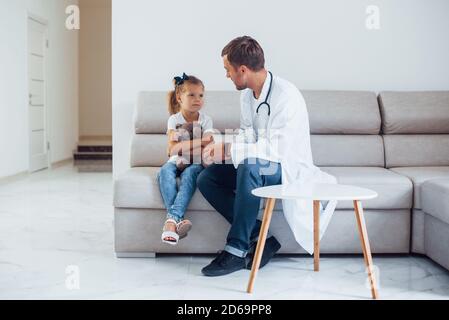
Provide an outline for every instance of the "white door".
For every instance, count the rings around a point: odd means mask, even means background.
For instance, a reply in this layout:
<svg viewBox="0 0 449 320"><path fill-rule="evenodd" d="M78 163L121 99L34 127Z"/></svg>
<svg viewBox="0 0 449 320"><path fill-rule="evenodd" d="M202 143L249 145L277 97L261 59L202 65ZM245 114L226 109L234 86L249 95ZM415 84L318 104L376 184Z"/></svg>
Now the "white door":
<svg viewBox="0 0 449 320"><path fill-rule="evenodd" d="M46 93L45 65L46 43L46 25L34 19L30 18L28 20L28 72L29 94L28 110L29 112L29 143L30 165L30 172L34 172L49 167L49 146L47 138Z"/></svg>

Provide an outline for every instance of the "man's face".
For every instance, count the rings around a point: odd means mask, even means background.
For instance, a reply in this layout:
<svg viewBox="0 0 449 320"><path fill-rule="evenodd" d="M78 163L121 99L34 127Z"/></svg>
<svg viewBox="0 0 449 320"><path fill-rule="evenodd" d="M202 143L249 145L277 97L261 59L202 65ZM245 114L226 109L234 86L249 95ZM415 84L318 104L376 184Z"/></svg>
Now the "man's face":
<svg viewBox="0 0 449 320"><path fill-rule="evenodd" d="M226 77L231 79L236 87L237 90L244 90L248 88L247 86L246 75L244 71L243 72L243 67L237 68L236 68L228 61L227 56L226 54L223 58L224 67L226 71Z"/></svg>

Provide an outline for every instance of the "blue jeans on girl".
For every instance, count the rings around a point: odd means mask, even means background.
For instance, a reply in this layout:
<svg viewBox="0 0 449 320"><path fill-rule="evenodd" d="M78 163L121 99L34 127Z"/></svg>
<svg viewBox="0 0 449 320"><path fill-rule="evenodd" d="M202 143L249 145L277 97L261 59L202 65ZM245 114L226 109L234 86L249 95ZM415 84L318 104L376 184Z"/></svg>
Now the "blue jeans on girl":
<svg viewBox="0 0 449 320"><path fill-rule="evenodd" d="M184 219L185 212L196 189L197 183L197 177L204 168L201 164L191 164L181 172L177 168L175 163L167 162L161 169L157 177L164 204L167 210L167 219L173 219L178 223ZM178 189L176 177L180 177L180 184Z"/></svg>

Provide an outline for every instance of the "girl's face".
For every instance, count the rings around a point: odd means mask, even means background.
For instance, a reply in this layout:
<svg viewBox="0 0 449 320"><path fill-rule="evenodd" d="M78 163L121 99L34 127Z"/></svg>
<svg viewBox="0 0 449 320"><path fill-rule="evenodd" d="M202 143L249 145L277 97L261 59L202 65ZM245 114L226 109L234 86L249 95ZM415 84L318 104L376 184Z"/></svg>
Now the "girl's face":
<svg viewBox="0 0 449 320"><path fill-rule="evenodd" d="M185 90L179 95L178 100L182 109L189 112L197 112L203 107L204 103L204 90L201 85L191 84L185 83Z"/></svg>

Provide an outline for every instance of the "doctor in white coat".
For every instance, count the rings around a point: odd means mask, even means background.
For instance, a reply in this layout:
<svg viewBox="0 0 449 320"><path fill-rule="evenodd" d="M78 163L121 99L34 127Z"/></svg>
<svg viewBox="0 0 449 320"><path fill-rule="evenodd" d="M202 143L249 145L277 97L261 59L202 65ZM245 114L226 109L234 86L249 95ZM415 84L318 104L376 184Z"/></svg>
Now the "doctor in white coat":
<svg viewBox="0 0 449 320"><path fill-rule="evenodd" d="M305 102L301 93L294 85L266 70L263 51L258 42L247 35L233 40L223 50L222 55L227 75L241 92L241 123L239 132L232 143L216 143L206 148L203 155L206 162L215 163L203 171L198 178L198 187L210 204L231 223L231 229L224 251L201 271L207 276L217 276L227 274L252 265L251 255L257 241L255 237L260 228L260 222L256 221L258 208L243 202L255 201L249 191L257 187L275 184L284 184L337 183L336 178L322 171L314 165L311 150L309 119ZM297 241L308 253L313 254L313 202L305 200L283 200L283 213ZM323 235L336 207L336 200L322 205L320 221L321 236ZM269 234L262 258L262 268L280 248L278 241ZM221 164L223 160L231 165ZM252 233L245 229L253 228ZM235 198L231 195L235 189ZM244 175L249 171L249 176ZM234 185L232 179L236 180Z"/></svg>

